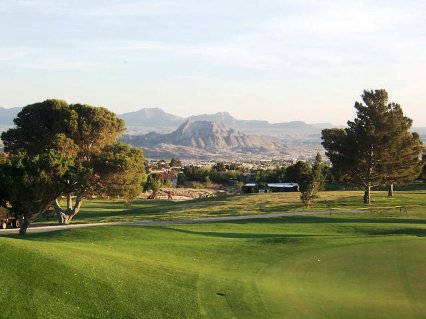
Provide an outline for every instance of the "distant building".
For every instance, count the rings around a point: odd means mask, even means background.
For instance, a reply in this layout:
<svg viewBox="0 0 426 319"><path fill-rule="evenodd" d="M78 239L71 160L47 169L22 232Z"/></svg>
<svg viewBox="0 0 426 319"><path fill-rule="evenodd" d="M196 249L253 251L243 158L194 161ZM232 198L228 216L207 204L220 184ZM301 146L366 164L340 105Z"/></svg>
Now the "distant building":
<svg viewBox="0 0 426 319"><path fill-rule="evenodd" d="M298 192L299 190L299 185L296 183L268 183L268 188L273 192Z"/></svg>
<svg viewBox="0 0 426 319"><path fill-rule="evenodd" d="M298 192L299 190L299 185L296 183L270 183L263 185L259 185L255 183L246 183L242 188L242 192L245 193L250 193L269 192L267 191L274 192Z"/></svg>

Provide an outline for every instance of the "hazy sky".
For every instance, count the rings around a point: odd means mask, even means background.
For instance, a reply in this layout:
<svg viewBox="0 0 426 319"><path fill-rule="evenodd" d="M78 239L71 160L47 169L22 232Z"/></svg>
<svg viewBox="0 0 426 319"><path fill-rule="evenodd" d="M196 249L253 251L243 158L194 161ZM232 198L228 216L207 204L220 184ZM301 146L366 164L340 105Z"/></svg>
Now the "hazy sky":
<svg viewBox="0 0 426 319"><path fill-rule="evenodd" d="M297 120L343 124L354 117L354 101L359 100L363 89L386 88L391 100L400 103L406 115L413 118L415 126L426 126L426 0L266 0L47 0L0 0L0 107L22 106L49 98L61 98L71 102L82 102L106 107L118 113L136 110L145 107L160 107L168 112L184 116L192 114L226 111L237 117L245 119L264 119L274 122Z"/></svg>

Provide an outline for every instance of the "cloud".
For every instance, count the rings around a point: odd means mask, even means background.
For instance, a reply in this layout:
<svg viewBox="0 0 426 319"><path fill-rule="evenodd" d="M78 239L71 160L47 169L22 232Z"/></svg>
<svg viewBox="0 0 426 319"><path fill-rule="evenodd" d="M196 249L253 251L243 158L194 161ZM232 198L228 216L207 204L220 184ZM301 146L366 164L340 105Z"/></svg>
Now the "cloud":
<svg viewBox="0 0 426 319"><path fill-rule="evenodd" d="M19 68L45 70L72 70L102 67L102 65L97 61L83 61L76 60L68 55L67 52L62 52L54 50L44 49L32 47L26 47L0 47L0 64Z"/></svg>
<svg viewBox="0 0 426 319"><path fill-rule="evenodd" d="M211 43L183 44L166 42L140 41L135 40L133 41L120 41L108 44L104 43L93 47L93 49L104 52L113 51L131 55L136 53L139 57L144 54L159 53L172 56L175 58L186 60L207 62L221 64L225 66L229 66L247 68L261 69L280 62L276 56L267 54L266 52L261 52L254 47L248 44L238 43Z"/></svg>

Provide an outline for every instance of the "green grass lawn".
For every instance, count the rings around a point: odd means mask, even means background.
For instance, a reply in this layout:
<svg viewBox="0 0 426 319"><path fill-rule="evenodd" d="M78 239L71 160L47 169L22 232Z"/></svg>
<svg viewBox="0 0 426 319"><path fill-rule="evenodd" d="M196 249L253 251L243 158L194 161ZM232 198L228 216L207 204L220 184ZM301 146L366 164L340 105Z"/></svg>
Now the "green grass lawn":
<svg viewBox="0 0 426 319"><path fill-rule="evenodd" d="M328 191L321 192L314 207L307 209L301 203L299 193L275 193L232 196L226 196L180 202L160 200L152 200L134 201L130 206L121 201L111 201L101 200L84 202L81 211L74 219L74 223L132 221L148 219L155 220L188 219L224 216L254 215L263 214L302 211L327 211L364 210L370 214L381 216L400 216L400 209L394 206L408 206L407 211L411 216L424 213L426 206L426 191L407 191L395 192L395 197L388 197L386 192L373 192L373 201L371 205L364 205L362 201L363 193L359 191ZM51 216L49 223L55 223L55 218ZM46 223L43 219L41 222Z"/></svg>
<svg viewBox="0 0 426 319"><path fill-rule="evenodd" d="M252 221L154 227L122 226L95 227L28 235L23 240L14 236L0 237L2 282L0 293L2 308L0 318L331 318L426 318L426 215L380 216L367 214L357 216L343 215L292 217ZM241 197L226 203L211 201L212 205L227 205L234 208L241 204ZM268 204L267 197L253 196L254 205L260 205L257 200ZM202 202L188 204L188 209L198 210ZM272 202L270 206L272 211L279 209L278 203Z"/></svg>

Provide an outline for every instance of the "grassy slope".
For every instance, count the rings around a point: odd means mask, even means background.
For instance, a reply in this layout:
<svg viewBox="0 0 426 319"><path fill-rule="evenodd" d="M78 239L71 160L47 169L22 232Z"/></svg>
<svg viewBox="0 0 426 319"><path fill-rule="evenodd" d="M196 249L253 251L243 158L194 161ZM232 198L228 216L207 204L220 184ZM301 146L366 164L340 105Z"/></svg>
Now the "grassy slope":
<svg viewBox="0 0 426 319"><path fill-rule="evenodd" d="M426 219L418 217L383 218L367 215L361 216L339 216L305 217L242 222L189 225L175 225L167 227L118 227L79 229L50 233L29 235L24 241L14 237L0 238L1 255L0 260L3 278L0 294L2 309L0 318L252 318L424 318L426 314L426 274L424 266L426 262Z"/></svg>

